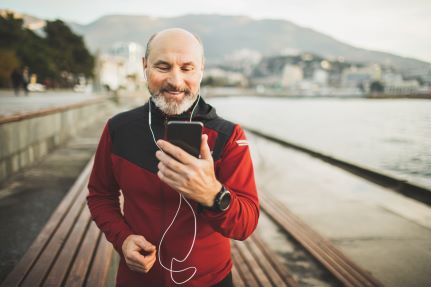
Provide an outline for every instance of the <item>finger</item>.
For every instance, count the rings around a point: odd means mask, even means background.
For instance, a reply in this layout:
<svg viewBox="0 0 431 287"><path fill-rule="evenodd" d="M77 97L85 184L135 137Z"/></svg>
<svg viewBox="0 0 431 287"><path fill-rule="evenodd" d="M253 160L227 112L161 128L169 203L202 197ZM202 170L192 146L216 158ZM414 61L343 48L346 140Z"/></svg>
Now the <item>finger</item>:
<svg viewBox="0 0 431 287"><path fill-rule="evenodd" d="M159 170L164 176L173 180L174 181L179 181L182 179L182 175L176 171L174 170L173 170L166 165L161 162L159 162L158 166Z"/></svg>
<svg viewBox="0 0 431 287"><path fill-rule="evenodd" d="M151 262L155 257L155 250L154 252L147 255L143 255L138 252L135 253L130 256L129 261L129 263L135 266L145 268L148 266L149 262Z"/></svg>
<svg viewBox="0 0 431 287"><path fill-rule="evenodd" d="M155 262L156 262L156 258L154 258L147 266L147 270L149 270L153 267Z"/></svg>
<svg viewBox="0 0 431 287"><path fill-rule="evenodd" d="M183 163L179 162L174 158L167 154L163 154L162 152L158 151L156 152L156 156L160 161L162 163L167 167L173 171L181 175L185 173L186 166Z"/></svg>
<svg viewBox="0 0 431 287"><path fill-rule="evenodd" d="M180 188L180 187L177 182L177 181L172 180L171 178L167 177L159 170L157 173L157 174L160 179L161 180L175 190L179 190Z"/></svg>
<svg viewBox="0 0 431 287"><path fill-rule="evenodd" d="M135 251L136 252L133 252L129 258L131 264L142 267L144 267L146 263L145 256L141 255L139 252Z"/></svg>
<svg viewBox="0 0 431 287"><path fill-rule="evenodd" d="M143 250L147 252L151 252L155 250L156 248L155 246L148 241L142 236L139 236L135 241L136 244Z"/></svg>
<svg viewBox="0 0 431 287"><path fill-rule="evenodd" d="M180 162L184 164L188 164L192 162L196 158L185 151L179 147L176 146L166 141L162 140L158 140L157 143L162 149L164 151L172 156Z"/></svg>
<svg viewBox="0 0 431 287"><path fill-rule="evenodd" d="M201 159L212 160L212 157L210 149L208 143L208 136L207 134L203 134L202 137L200 151Z"/></svg>

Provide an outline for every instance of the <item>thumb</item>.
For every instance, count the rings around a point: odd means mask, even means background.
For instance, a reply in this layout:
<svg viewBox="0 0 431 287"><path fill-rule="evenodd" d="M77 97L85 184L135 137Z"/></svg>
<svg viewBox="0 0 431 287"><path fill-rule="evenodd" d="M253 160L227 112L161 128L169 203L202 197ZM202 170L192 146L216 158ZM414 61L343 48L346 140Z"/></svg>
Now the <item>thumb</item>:
<svg viewBox="0 0 431 287"><path fill-rule="evenodd" d="M208 136L207 134L203 134L201 138L201 147L200 149L201 159L212 159L212 157L210 149L208 143Z"/></svg>

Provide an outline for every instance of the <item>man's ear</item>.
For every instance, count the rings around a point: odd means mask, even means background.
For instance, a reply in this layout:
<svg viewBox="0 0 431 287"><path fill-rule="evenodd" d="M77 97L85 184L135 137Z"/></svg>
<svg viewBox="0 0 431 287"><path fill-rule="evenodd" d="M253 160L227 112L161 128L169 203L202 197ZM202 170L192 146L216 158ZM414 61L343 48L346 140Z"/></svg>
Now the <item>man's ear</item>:
<svg viewBox="0 0 431 287"><path fill-rule="evenodd" d="M147 67L147 60L144 56L143 58L142 56L143 66L144 72Z"/></svg>

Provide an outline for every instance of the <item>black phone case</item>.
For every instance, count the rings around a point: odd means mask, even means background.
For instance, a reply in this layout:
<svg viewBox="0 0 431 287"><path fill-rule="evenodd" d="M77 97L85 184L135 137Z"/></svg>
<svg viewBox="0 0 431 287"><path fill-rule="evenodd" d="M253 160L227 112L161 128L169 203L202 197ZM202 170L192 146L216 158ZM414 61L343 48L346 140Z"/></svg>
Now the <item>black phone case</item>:
<svg viewBox="0 0 431 287"><path fill-rule="evenodd" d="M167 140L171 143L181 148L190 154L198 158L200 153L201 139L203 125L201 122L171 121L167 125Z"/></svg>

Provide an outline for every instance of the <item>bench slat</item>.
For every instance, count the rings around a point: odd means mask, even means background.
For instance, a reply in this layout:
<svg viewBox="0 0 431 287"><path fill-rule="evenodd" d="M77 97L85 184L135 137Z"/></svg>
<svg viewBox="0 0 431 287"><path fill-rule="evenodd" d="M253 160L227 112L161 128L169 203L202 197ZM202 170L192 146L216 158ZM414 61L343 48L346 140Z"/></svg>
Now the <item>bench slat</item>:
<svg viewBox="0 0 431 287"><path fill-rule="evenodd" d="M56 257L61 251L62 248L70 233L75 221L77 220L83 208L83 204L82 203L86 195L84 192L81 192L59 227L55 232L48 244L40 256L37 260L37 264L35 264L28 274L24 281L22 286L34 287L35 286L41 286L45 277L49 272L50 269L55 261Z"/></svg>
<svg viewBox="0 0 431 287"><path fill-rule="evenodd" d="M85 279L88 275L91 267L92 261L94 257L97 250L97 246L101 232L92 220L83 242L71 269L66 279L64 286L72 287L84 286Z"/></svg>
<svg viewBox="0 0 431 287"><path fill-rule="evenodd" d="M245 242L237 242L239 241L235 242L239 252L242 256L247 265L249 266L250 270L252 270L254 275L259 283L260 286L272 286L271 282L270 281L260 266L258 265L257 260L260 260L260 258L255 258L248 248L247 247Z"/></svg>
<svg viewBox="0 0 431 287"><path fill-rule="evenodd" d="M254 276L252 270L250 270L243 257L242 257L235 244L234 243L231 250L232 252L232 256L238 270L247 286L253 287L255 286L259 286L259 285Z"/></svg>
<svg viewBox="0 0 431 287"><path fill-rule="evenodd" d="M282 275L280 275L271 263L267 257L265 253L264 253L259 249L254 240L256 236L252 235L250 239L245 242L246 244L248 249L253 253L254 257L258 259L257 262L267 275L267 276L271 281L274 286L288 286L285 282L286 278L283 279Z"/></svg>
<svg viewBox="0 0 431 287"><path fill-rule="evenodd" d="M87 228L89 224L90 220L90 213L88 209L84 205L80 215L80 217L74 225L70 235L66 240L65 244L62 248L61 252L53 264L46 279L43 284L43 286L53 286L53 287L62 285L64 279L68 276L68 272L73 263L79 247L81 243L86 235Z"/></svg>
<svg viewBox="0 0 431 287"><path fill-rule="evenodd" d="M296 280L293 277L289 269L277 259L277 257L273 250L270 249L267 245L262 239L261 237L257 236L257 234L251 237L256 247L256 250L258 250L265 254L265 258L271 263L271 265L285 282L290 286L297 286L298 284Z"/></svg>
<svg viewBox="0 0 431 287"><path fill-rule="evenodd" d="M92 287L93 286L105 286L108 277L108 273L114 250L111 244L107 241L105 236L101 232L98 245L93 264L92 264L89 275L86 281L84 286Z"/></svg>
<svg viewBox="0 0 431 287"><path fill-rule="evenodd" d="M12 287L19 286L33 266L46 246L49 242L52 235L56 230L64 219L68 211L76 200L79 195L86 184L91 169L93 164L93 157L86 166L83 171L68 192L64 197L47 222L29 248L11 272L1 284L2 287Z"/></svg>
<svg viewBox="0 0 431 287"><path fill-rule="evenodd" d="M232 274L234 286L239 287L244 287L246 286L244 282L240 276L235 264L235 262L232 268Z"/></svg>

